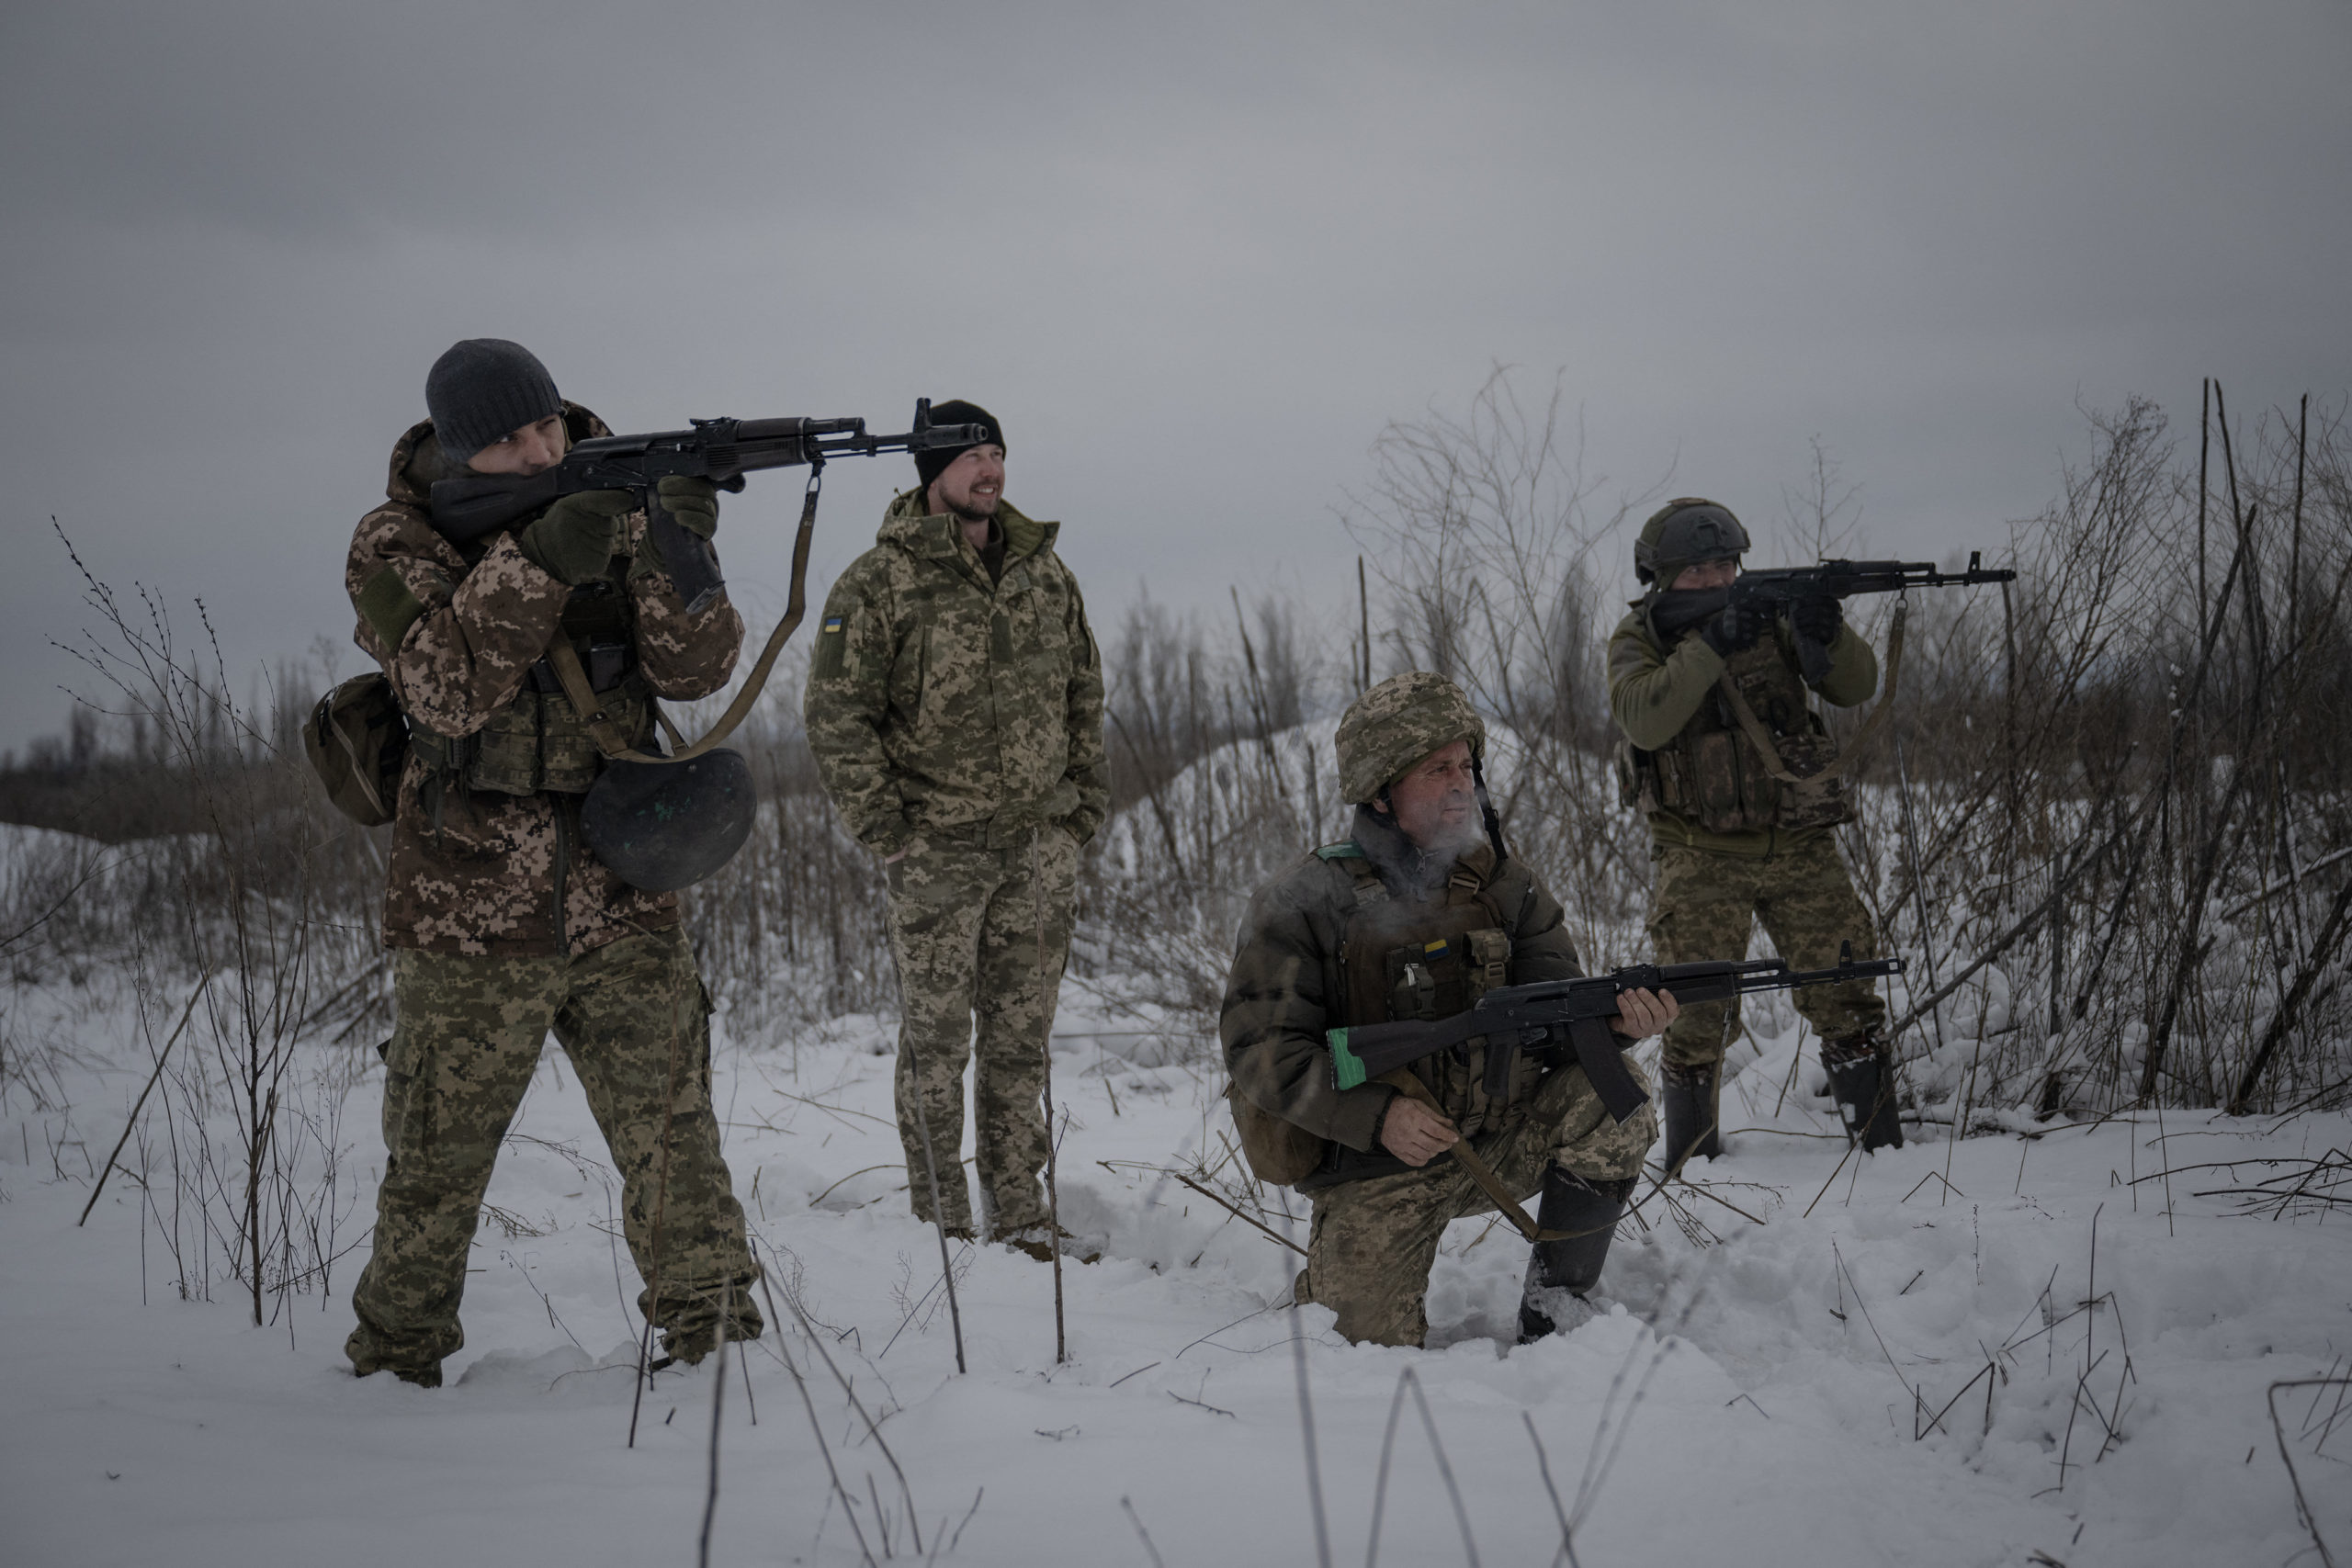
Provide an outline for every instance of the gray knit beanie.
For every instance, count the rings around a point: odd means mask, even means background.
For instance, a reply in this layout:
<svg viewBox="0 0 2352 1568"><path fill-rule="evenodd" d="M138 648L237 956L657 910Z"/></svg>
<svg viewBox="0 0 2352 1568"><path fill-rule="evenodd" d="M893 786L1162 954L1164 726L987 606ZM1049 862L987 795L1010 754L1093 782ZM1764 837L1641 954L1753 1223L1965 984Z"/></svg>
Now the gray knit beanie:
<svg viewBox="0 0 2352 1568"><path fill-rule="evenodd" d="M478 338L458 341L435 361L428 375L425 400L442 451L460 464L500 437L561 412L562 403L547 368L526 348L507 339Z"/></svg>

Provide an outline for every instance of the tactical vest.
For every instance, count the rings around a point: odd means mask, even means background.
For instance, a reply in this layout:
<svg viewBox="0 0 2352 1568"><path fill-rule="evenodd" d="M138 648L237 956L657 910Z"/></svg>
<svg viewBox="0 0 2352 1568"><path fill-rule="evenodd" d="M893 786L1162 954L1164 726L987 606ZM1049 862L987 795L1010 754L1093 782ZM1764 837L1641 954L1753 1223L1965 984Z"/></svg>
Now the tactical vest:
<svg viewBox="0 0 2352 1568"><path fill-rule="evenodd" d="M1792 784L1775 776L1739 725L1720 682L1668 744L1654 751L1625 746L1621 752L1621 799L1644 810L1673 812L1710 833L1828 827L1851 819L1852 808L1842 775ZM1838 750L1810 703L1801 678L1770 631L1726 660L1724 676L1768 730L1789 771L1802 774L1828 765Z"/></svg>
<svg viewBox="0 0 2352 1568"><path fill-rule="evenodd" d="M1474 1006L1490 988L1512 983L1512 946L1501 912L1475 874L1457 864L1435 899L1399 900L1391 897L1368 861L1351 862L1356 881L1356 904L1341 931L1340 971L1343 1016L1334 1022L1347 1026L1397 1021L1431 1021L1449 1018ZM1417 1063L1412 1068L1464 1137L1488 1130L1507 1106L1521 1099L1544 1072L1543 1063L1515 1051L1506 1080L1490 1086L1487 1080L1487 1047L1481 1039Z"/></svg>
<svg viewBox="0 0 2352 1568"><path fill-rule="evenodd" d="M478 732L451 741L417 728L411 743L427 762L467 789L525 795L543 792L585 795L602 769L603 754L562 690L553 669L544 658L532 663L516 695L495 711ZM607 578L575 587L566 600L559 630L578 654L605 714L634 746L650 742L654 720L653 696L639 664L634 637L634 604L621 581Z"/></svg>
<svg viewBox="0 0 2352 1568"><path fill-rule="evenodd" d="M1492 987L1513 983L1513 947L1500 910L1474 873L1455 866L1442 889L1442 902L1394 900L1357 843L1346 841L1316 851L1321 860L1346 862L1354 878L1354 904L1340 931L1339 1007L1327 1022L1333 1027L1408 1019L1441 1020L1471 1007ZM1228 1095L1246 1159L1261 1180L1309 1191L1349 1179L1409 1168L1382 1149L1364 1152L1340 1147L1257 1107L1228 1083ZM1409 1067L1465 1136L1491 1128L1509 1107L1524 1101L1552 1064L1543 1053L1513 1052L1503 1082L1488 1086L1485 1042L1475 1041Z"/></svg>

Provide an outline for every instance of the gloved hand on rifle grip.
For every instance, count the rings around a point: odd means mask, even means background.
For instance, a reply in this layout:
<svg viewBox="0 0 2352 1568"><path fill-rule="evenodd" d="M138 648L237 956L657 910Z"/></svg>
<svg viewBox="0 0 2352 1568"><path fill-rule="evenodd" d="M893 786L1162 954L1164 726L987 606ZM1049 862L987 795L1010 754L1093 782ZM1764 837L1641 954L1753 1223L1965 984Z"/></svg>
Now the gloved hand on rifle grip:
<svg viewBox="0 0 2352 1568"><path fill-rule="evenodd" d="M708 479L670 474L660 479L655 489L661 505L683 528L707 542L714 537L718 517L718 486Z"/></svg>
<svg viewBox="0 0 2352 1568"><path fill-rule="evenodd" d="M1826 593L1807 596L1797 601L1790 614L1791 624L1799 636L1825 647L1835 640L1843 623L1841 604L1837 597Z"/></svg>
<svg viewBox="0 0 2352 1568"><path fill-rule="evenodd" d="M575 492L559 497L542 514L517 533L517 543L526 558L565 583L575 586L601 577L622 544L621 519L639 507L634 493L617 489Z"/></svg>
<svg viewBox="0 0 2352 1568"><path fill-rule="evenodd" d="M1725 658L1754 644L1765 628L1766 619L1754 605L1735 598L1718 614L1701 627L1701 637L1720 656Z"/></svg>

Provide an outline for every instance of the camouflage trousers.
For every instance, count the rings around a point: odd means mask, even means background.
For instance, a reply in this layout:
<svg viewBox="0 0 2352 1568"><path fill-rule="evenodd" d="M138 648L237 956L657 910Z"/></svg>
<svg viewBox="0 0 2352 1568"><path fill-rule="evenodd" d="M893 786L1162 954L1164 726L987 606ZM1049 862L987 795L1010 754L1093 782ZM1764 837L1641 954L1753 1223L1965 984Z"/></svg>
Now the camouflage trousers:
<svg viewBox="0 0 2352 1568"><path fill-rule="evenodd" d="M1442 1234L1451 1221L1492 1211L1494 1203L1450 1153L1422 1168L1340 1183L1314 1192L1308 1260L1295 1285L1297 1299L1332 1307L1339 1332L1351 1342L1419 1347L1427 1334L1426 1289ZM1637 1177L1658 1131L1653 1109L1647 1102L1623 1124L1611 1121L1581 1071L1571 1067L1552 1074L1542 1083L1524 1115L1473 1141L1505 1189L1525 1201L1540 1193L1547 1168L1555 1164L1593 1182ZM1629 1059L1627 1068L1646 1087L1645 1074Z"/></svg>
<svg viewBox="0 0 2352 1568"><path fill-rule="evenodd" d="M1754 923L1760 921L1779 955L1795 968L1825 967L1837 963L1842 942L1850 942L1855 958L1877 957L1876 933L1831 837L1825 832L1763 857L1720 854L1686 847L1654 846L1657 875L1648 928L1658 963L1744 959ZM1871 981L1863 980L1793 991L1791 1000L1826 1043L1848 1041L1884 1025L1885 1007ZM1669 1066L1692 1066L1718 1063L1741 1029L1735 1001L1685 1007L1665 1037L1664 1059Z"/></svg>
<svg viewBox="0 0 2352 1568"><path fill-rule="evenodd" d="M707 1006L683 930L625 936L574 958L503 958L400 951L394 954L396 1027L384 1049L387 1075L381 1122L387 1155L370 1258L352 1295L358 1320L345 1350L360 1371L429 1368L464 1345L458 1314L468 1258L494 1160L551 1030L570 1058L622 1179L622 1231L645 1286L638 1305L674 1348L709 1343L723 1314L733 1319L732 1337L756 1337L762 1322L748 1292L757 1278L710 1102Z"/></svg>
<svg viewBox="0 0 2352 1568"><path fill-rule="evenodd" d="M973 1231L973 1218L960 1159L965 1117L962 1075L977 1055L974 1080L975 1164L992 1235L1043 1224L1048 1216L1039 1178L1047 1159L1047 1136L1042 1103L1047 1044L1069 942L1080 849L1071 833L1048 825L1028 841L1002 851L922 839L888 868L890 938L899 980L902 1013L894 1094L914 1213L926 1221L933 1218L925 1130L936 1167L941 1213L949 1228Z"/></svg>

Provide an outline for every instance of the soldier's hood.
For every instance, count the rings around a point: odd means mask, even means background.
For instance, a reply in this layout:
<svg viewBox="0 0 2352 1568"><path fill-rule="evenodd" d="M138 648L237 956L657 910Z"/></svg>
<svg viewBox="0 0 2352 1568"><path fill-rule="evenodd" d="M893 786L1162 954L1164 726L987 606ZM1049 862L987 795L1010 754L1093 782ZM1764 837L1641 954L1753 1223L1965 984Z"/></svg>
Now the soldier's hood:
<svg viewBox="0 0 2352 1568"><path fill-rule="evenodd" d="M1494 846L1482 836L1474 845L1453 855L1426 852L1414 843L1391 818L1369 805L1358 806L1350 835L1393 893L1426 893L1444 885L1457 863L1475 874L1482 886L1492 878L1499 862Z"/></svg>
<svg viewBox="0 0 2352 1568"><path fill-rule="evenodd" d="M902 548L919 557L956 557L963 549L959 522L949 514L927 513L925 488L920 487L899 494L889 505L876 537L878 544ZM1059 522L1030 520L1010 503L1000 500L995 517L1005 536L1007 566L1051 547L1058 535Z"/></svg>
<svg viewBox="0 0 2352 1568"><path fill-rule="evenodd" d="M387 494L390 501L428 511L431 484L440 479L459 477L472 470L451 461L441 449L429 419L411 426L396 443L390 458ZM567 400L561 405L571 442L612 434L610 429L590 411Z"/></svg>

